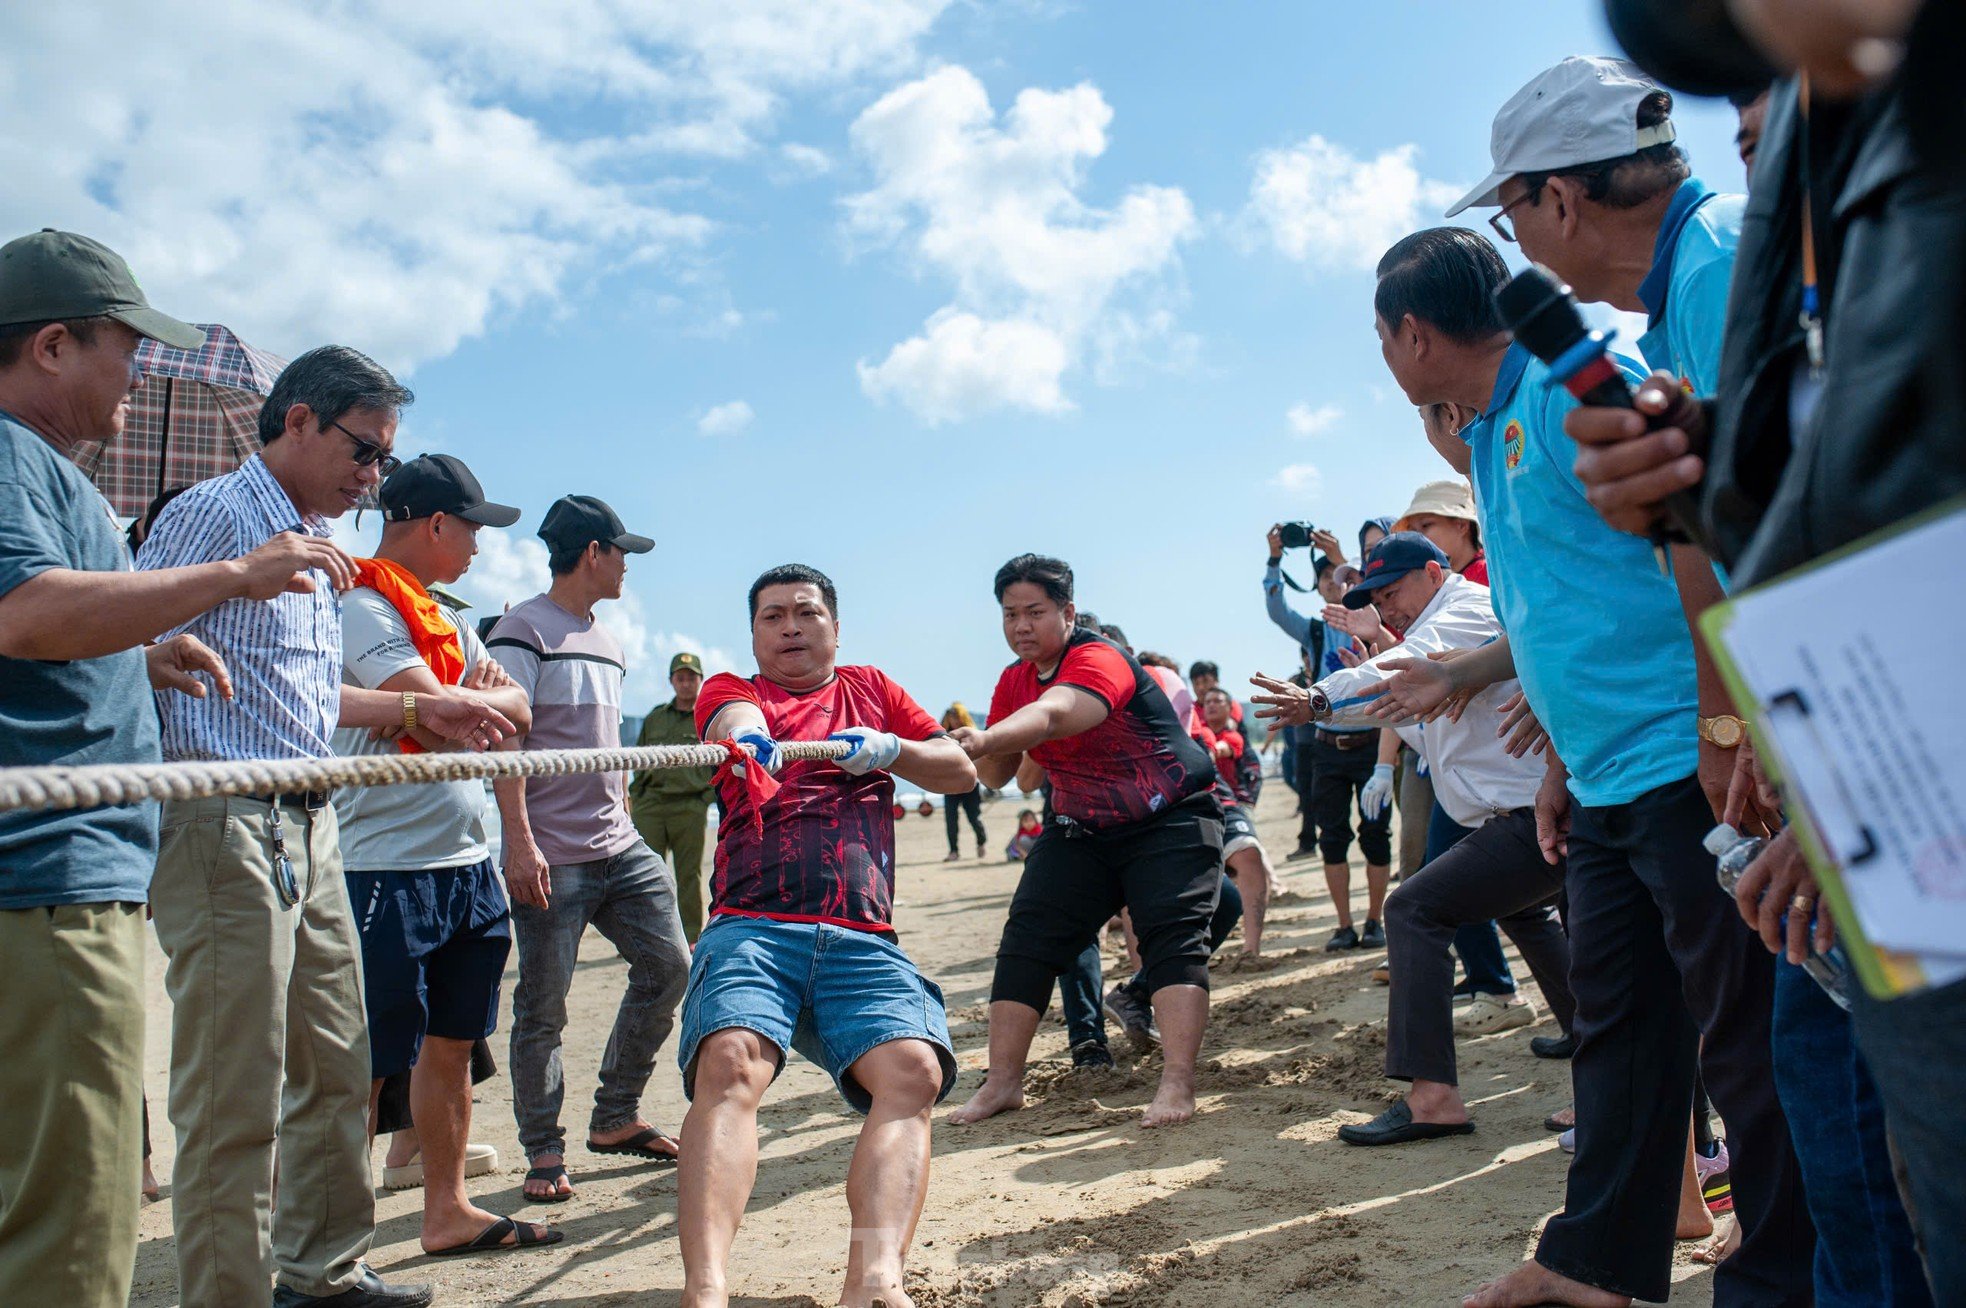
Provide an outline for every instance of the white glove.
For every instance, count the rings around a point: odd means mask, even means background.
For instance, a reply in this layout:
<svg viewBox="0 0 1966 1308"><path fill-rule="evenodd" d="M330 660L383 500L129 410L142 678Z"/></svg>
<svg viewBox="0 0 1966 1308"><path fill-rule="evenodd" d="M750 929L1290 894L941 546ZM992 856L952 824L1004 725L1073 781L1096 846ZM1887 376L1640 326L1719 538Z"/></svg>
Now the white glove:
<svg viewBox="0 0 1966 1308"><path fill-rule="evenodd" d="M1376 764L1372 777L1361 791L1359 802L1360 814L1368 820L1377 820L1385 814L1392 798L1394 770L1393 765L1385 763Z"/></svg>
<svg viewBox="0 0 1966 1308"><path fill-rule="evenodd" d="M864 727L852 727L829 735L827 740L849 742L855 747L851 753L835 761L840 768L856 776L890 768L898 758L901 748L901 742L897 735Z"/></svg>
<svg viewBox="0 0 1966 1308"><path fill-rule="evenodd" d="M777 742L762 730L753 728L737 733L733 738L736 743L750 746L755 760L770 774L776 774L783 765ZM745 764L740 763L732 765L732 774L740 777L745 775Z"/></svg>

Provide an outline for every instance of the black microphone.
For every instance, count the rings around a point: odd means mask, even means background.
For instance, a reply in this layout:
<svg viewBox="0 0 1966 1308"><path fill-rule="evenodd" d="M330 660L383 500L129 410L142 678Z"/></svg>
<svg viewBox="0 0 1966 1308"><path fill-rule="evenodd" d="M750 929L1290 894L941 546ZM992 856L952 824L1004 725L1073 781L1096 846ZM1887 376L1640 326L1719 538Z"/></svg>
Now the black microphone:
<svg viewBox="0 0 1966 1308"><path fill-rule="evenodd" d="M1514 277L1495 293L1495 303L1518 343L1549 367L1553 377L1583 405L1635 409L1633 391L1608 352L1608 336L1588 327L1572 291L1540 267L1532 266ZM1697 503L1687 491L1675 491L1663 501L1663 521L1649 534L1662 572L1668 570L1666 547L1669 542L1695 539L1688 525L1698 520ZM1645 414L1649 430L1663 426L1665 419Z"/></svg>

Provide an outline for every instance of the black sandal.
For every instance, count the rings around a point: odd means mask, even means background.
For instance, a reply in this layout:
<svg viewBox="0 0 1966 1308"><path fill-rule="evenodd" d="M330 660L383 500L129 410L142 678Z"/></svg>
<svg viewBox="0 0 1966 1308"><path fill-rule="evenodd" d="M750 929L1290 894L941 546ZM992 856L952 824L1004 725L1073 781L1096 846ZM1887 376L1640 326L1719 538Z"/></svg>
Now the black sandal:
<svg viewBox="0 0 1966 1308"><path fill-rule="evenodd" d="M522 1196L527 1202L542 1203L562 1203L573 1197L571 1192L561 1192L558 1188L559 1182L568 1176L566 1166L562 1163L547 1167L534 1167L528 1171L524 1179L528 1181L546 1181L554 1187L547 1195L538 1195L522 1190Z"/></svg>
<svg viewBox="0 0 1966 1308"><path fill-rule="evenodd" d="M608 1144L599 1143L590 1138L586 1146L591 1153L634 1157L663 1166L676 1166L679 1160L677 1155L650 1147L653 1141L668 1138L660 1131L651 1126L626 1139Z"/></svg>
<svg viewBox="0 0 1966 1308"><path fill-rule="evenodd" d="M556 1229L528 1222L519 1222L508 1216L501 1216L470 1242L426 1252L428 1257L455 1257L479 1253L544 1247L559 1243L565 1238L564 1233ZM505 1243L507 1234L515 1238L511 1244Z"/></svg>
<svg viewBox="0 0 1966 1308"><path fill-rule="evenodd" d="M1409 1104L1403 1099L1392 1105L1369 1123L1341 1125L1337 1136L1348 1144L1364 1146L1394 1145L1471 1134L1475 1128L1473 1122L1453 1123L1424 1123L1414 1121Z"/></svg>

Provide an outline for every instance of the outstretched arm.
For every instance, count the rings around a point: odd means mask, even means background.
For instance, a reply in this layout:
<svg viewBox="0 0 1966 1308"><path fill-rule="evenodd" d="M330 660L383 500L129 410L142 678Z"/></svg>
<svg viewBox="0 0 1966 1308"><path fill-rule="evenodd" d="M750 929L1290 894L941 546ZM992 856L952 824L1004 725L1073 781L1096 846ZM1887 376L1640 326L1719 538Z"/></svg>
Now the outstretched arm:
<svg viewBox="0 0 1966 1308"><path fill-rule="evenodd" d="M935 793L950 795L966 794L977 785L978 767L950 735L938 735L927 740L917 741L904 739L900 740L900 754L888 770L895 775Z"/></svg>
<svg viewBox="0 0 1966 1308"><path fill-rule="evenodd" d="M1110 711L1105 701L1087 690L1070 684L1053 686L1035 700L985 729L960 727L953 735L966 754L979 763L978 771L985 783L998 789L1015 775L1024 754L1037 745L1089 731L1105 720Z"/></svg>

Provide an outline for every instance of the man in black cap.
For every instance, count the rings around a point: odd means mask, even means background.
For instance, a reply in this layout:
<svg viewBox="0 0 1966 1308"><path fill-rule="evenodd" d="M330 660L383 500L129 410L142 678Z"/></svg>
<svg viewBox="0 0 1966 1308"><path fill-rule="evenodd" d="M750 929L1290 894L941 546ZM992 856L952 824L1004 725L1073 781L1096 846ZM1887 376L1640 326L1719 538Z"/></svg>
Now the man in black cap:
<svg viewBox="0 0 1966 1308"><path fill-rule="evenodd" d="M687 985L690 956L670 870L637 834L626 804L626 774L615 772L497 782L506 883L512 897L520 973L514 999L510 1068L521 1143L530 1164L524 1195L535 1202L561 1202L573 1194L565 1169L566 1134L560 1119L565 1087L559 1045L581 936L592 923L629 961L628 985L604 1057L586 1144L592 1153L626 1155L672 1166L678 1146L640 1116L640 1098ZM619 748L625 656L617 639L594 619L597 603L621 596L628 554L652 551L653 540L628 532L612 509L597 497L566 496L551 505L538 532L549 548L550 589L506 612L486 641L491 652L532 703L532 724L515 748Z"/></svg>
<svg viewBox="0 0 1966 1308"><path fill-rule="evenodd" d="M1350 1145L1389 1145L1470 1133L1474 1129L1457 1085L1450 943L1464 924L1499 918L1521 952L1566 1033L1574 1013L1567 942L1552 913L1565 868L1561 853L1539 847L1533 802L1547 770L1530 752L1527 733L1518 744L1501 739L1521 687L1512 677L1483 689L1455 719L1397 721L1394 730L1420 750L1435 781L1435 813L1421 870L1401 882L1386 901L1391 980L1386 1075L1413 1085L1407 1095L1369 1123L1344 1125L1338 1135ZM1259 675L1258 715L1291 723L1380 720L1381 682L1392 672L1446 651L1475 649L1501 635L1488 588L1452 572L1445 553L1418 532L1387 535L1364 556L1361 579L1343 598L1354 611L1375 605L1384 622L1404 632L1402 642L1352 668L1340 668L1306 688Z"/></svg>
<svg viewBox="0 0 1966 1308"><path fill-rule="evenodd" d="M561 1233L482 1210L465 1193L465 1152L471 1123L471 1047L495 1030L510 935L506 897L486 841L484 784L470 781L343 788L335 797L349 901L357 909L374 1094L387 1078L409 1071L411 1108L423 1170L422 1249L437 1256L558 1243ZM470 567L482 528L512 526L520 510L487 502L473 473L457 458L440 454L415 458L390 475L379 490L385 525L375 558L356 560L357 584L342 601L343 683L375 690L435 694L449 687L482 698L509 717L522 734L531 724L530 701L491 657L476 633L430 595L430 586L454 583ZM333 737L337 753L359 755L443 749L446 743L419 728L402 732L341 728Z"/></svg>
<svg viewBox="0 0 1966 1308"><path fill-rule="evenodd" d="M122 258L87 237L47 230L0 245L0 766L157 763L161 754L152 687L230 695L228 671L202 642L189 634L151 645L159 634L230 598L262 600L282 591L309 565L313 544L288 537L242 557L164 571L133 573L112 509L68 457L76 444L118 438L139 375L134 356L141 336L189 350L203 345L203 333L151 308ZM0 956L8 965L7 999L0 1014L0 1130L10 1143L0 1154L0 1303L55 1303L76 1308L127 1302L139 1221L144 909L158 848L157 809L147 801L67 812L0 812Z"/></svg>
<svg viewBox="0 0 1966 1308"><path fill-rule="evenodd" d="M632 820L647 844L668 862L676 878L681 913L687 938L694 945L704 924L702 869L708 810L714 797L712 781L715 768L650 768L637 773L630 787ZM694 708L703 683L703 665L699 654L683 651L672 656L668 677L675 694L671 700L653 708L641 723L637 747L698 744Z"/></svg>

